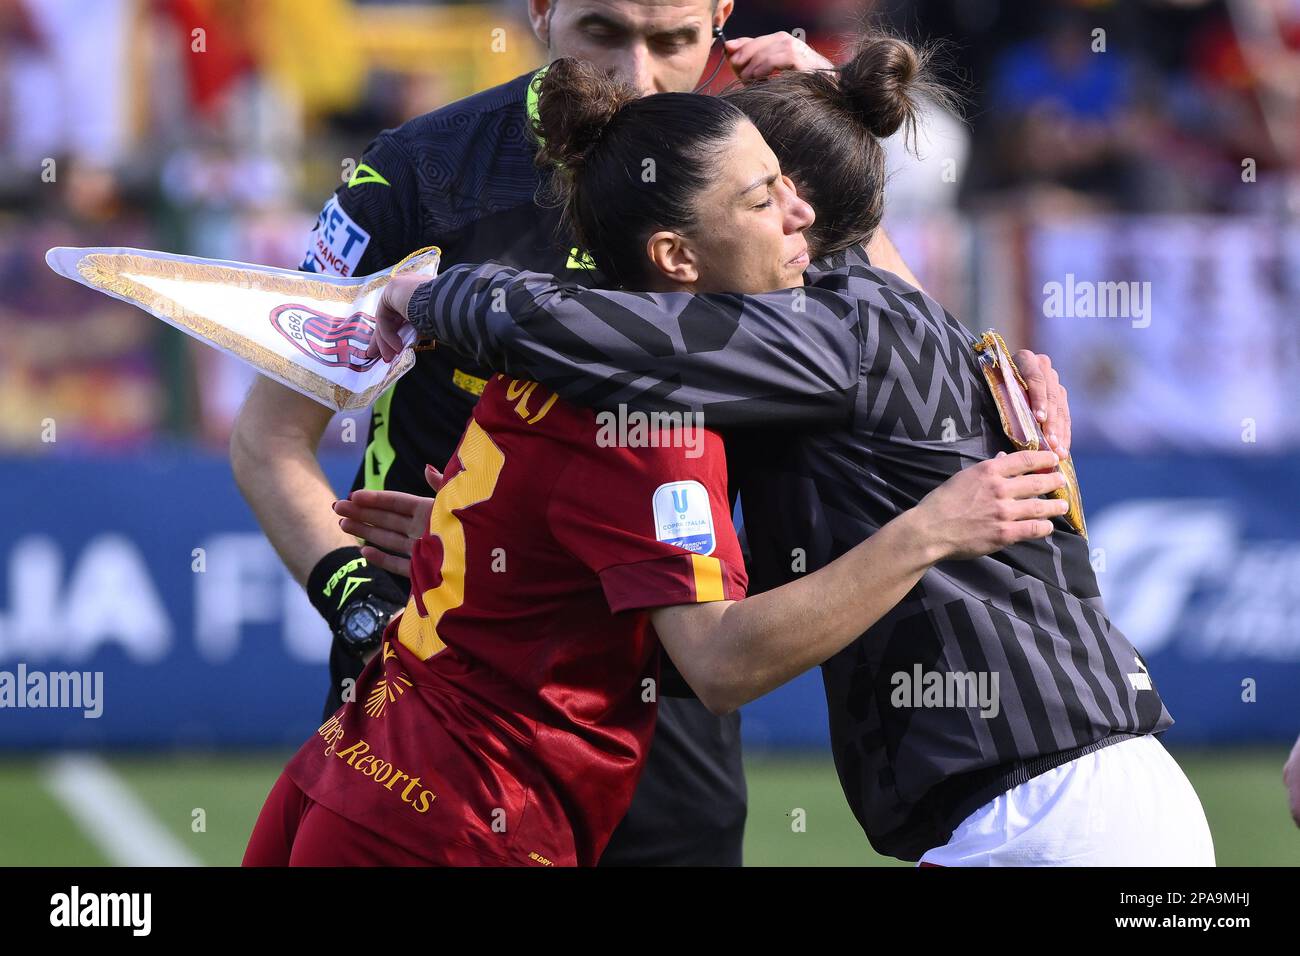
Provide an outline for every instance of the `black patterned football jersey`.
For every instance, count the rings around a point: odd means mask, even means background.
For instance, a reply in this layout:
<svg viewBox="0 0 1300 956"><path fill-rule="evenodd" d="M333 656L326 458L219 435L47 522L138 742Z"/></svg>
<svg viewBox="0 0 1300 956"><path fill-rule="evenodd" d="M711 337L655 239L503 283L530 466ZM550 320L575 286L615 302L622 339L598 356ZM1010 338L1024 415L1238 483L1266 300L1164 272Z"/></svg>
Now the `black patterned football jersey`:
<svg viewBox="0 0 1300 956"><path fill-rule="evenodd" d="M977 364L972 335L929 296L852 254L798 288L757 295L616 292L584 289L548 276L487 264L458 266L416 292L407 313L418 328L514 375L540 380L574 402L608 408L701 412L706 427L727 428L728 462L740 492L755 589L775 586L828 564L963 468L1011 448ZM967 798L1049 768L1052 760L1136 734L1161 732L1172 722L1138 652L1105 613L1086 540L1059 518L1050 538L1021 543L980 559L941 562L879 623L823 666L835 760L847 798L878 851L911 860L948 839Z"/></svg>

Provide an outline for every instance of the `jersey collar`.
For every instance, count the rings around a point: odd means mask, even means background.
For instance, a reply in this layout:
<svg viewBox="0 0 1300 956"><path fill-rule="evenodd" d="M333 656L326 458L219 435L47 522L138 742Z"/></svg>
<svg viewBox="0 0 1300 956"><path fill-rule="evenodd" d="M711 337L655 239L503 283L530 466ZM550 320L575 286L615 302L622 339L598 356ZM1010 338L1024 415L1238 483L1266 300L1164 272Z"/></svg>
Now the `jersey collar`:
<svg viewBox="0 0 1300 956"><path fill-rule="evenodd" d="M540 83L548 71L550 63L536 71L530 79L527 85L525 100L525 111L530 131L535 132L538 124L538 103ZM538 141L542 142L542 137L538 136Z"/></svg>

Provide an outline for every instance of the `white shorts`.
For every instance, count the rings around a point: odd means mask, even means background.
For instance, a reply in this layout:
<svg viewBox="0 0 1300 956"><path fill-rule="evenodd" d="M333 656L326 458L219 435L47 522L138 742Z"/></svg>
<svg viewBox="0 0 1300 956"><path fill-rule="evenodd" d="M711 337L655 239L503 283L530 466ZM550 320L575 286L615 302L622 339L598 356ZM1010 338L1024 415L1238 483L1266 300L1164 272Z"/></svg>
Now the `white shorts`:
<svg viewBox="0 0 1300 956"><path fill-rule="evenodd" d="M1214 866L1212 837L1198 797L1181 769L1156 738L1149 735L1118 742L1059 766L1009 790L971 814L957 827L948 843L925 852L920 862L942 866Z"/></svg>

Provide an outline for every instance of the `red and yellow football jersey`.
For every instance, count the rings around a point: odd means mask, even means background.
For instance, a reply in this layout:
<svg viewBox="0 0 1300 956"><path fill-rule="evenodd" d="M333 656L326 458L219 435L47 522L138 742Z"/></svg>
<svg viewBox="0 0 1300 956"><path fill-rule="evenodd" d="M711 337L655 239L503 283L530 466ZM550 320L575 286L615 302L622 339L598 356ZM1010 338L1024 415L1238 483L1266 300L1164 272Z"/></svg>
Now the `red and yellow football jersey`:
<svg viewBox="0 0 1300 956"><path fill-rule="evenodd" d="M287 772L309 797L382 838L399 843L433 863L594 864L630 802L654 730L659 651L646 609L743 597L747 580L729 509L722 439L704 429L625 426L636 414L616 416L570 405L536 384L497 376L489 382L448 468L426 535L413 549L410 604L390 626L380 655L364 670L355 695L293 758Z"/></svg>

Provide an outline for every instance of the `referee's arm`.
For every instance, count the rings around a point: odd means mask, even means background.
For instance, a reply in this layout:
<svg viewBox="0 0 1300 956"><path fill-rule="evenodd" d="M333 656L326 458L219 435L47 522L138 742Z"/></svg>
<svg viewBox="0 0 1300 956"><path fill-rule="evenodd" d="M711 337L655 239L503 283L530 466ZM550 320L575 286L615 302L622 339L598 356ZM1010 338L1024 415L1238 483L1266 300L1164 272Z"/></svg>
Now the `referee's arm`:
<svg viewBox="0 0 1300 956"><path fill-rule="evenodd" d="M271 544L295 580L306 588L311 572L324 557L341 548L357 548L357 540L341 530L332 506L337 497L316 458L320 441L334 414L330 409L267 377L257 378L235 420L229 453L236 482ZM304 270L340 275L367 275L391 266L416 247L411 244L420 205L408 156L386 133L369 145L351 178L329 199L310 237Z"/></svg>
<svg viewBox="0 0 1300 956"><path fill-rule="evenodd" d="M318 445L334 413L328 408L271 379L259 375L237 417L231 439L230 454L232 469L237 484L263 531L292 576L304 587L317 560L334 550L356 545L356 540L342 531L331 508L337 497L317 460Z"/></svg>

